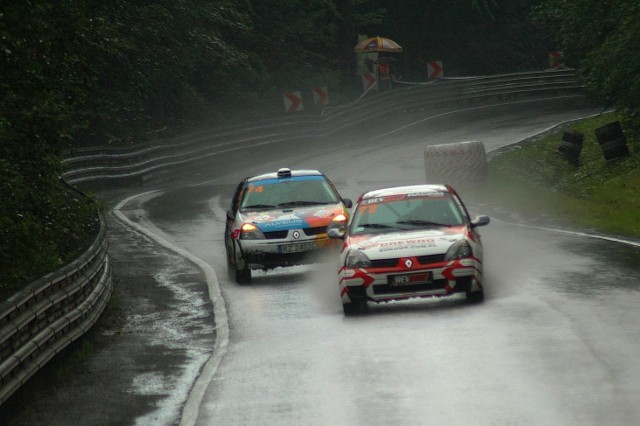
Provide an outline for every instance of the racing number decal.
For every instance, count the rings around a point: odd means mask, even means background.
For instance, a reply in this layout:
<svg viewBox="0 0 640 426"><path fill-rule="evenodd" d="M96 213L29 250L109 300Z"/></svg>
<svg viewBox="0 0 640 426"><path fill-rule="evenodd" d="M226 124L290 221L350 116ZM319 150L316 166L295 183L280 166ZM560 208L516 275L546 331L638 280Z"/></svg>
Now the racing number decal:
<svg viewBox="0 0 640 426"><path fill-rule="evenodd" d="M257 192L259 193L263 192L264 187L262 185L256 186L251 185L249 186L248 187L248 191L249 193L253 192Z"/></svg>
<svg viewBox="0 0 640 426"><path fill-rule="evenodd" d="M360 214L364 214L368 213L371 214L375 213L377 210L377 205L375 204L372 204L368 205L361 205L359 208L359 212Z"/></svg>

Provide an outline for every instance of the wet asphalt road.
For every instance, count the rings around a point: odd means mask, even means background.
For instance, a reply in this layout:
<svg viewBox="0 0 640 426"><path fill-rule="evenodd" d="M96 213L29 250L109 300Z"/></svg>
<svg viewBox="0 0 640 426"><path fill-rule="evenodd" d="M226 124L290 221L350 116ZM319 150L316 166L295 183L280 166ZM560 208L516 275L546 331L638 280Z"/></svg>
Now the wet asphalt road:
<svg viewBox="0 0 640 426"><path fill-rule="evenodd" d="M542 223L517 219L480 202L469 206L472 214L494 213L492 224L482 230L485 251L486 303L472 307L457 299L425 300L374 306L366 317L346 318L342 315L331 265L296 268L256 275L253 285L239 286L227 279L222 237L223 219L231 192L241 177L283 166L319 168L331 177L344 195L355 199L365 189L405 183L421 183L425 177L421 152L423 145L481 139L489 151L525 138L560 122L588 113L548 107L524 111L519 109L454 117L436 123L426 122L377 140L341 142L339 146L289 146L286 151L261 152L258 162L250 150L232 159L219 158L206 170L196 170L164 185L164 191L132 198L120 208L121 213L160 241L133 231L112 212L109 216L111 251L117 277L116 300L105 323L98 326L93 353L72 373L55 383L55 393L36 388L22 394L24 410L13 416L8 424L178 424L185 401L184 424L219 424L634 424L640 422L640 365L634 360L640 347L639 247L633 245L522 225ZM153 188L131 188L126 191L104 191L100 194L110 205ZM183 250L215 271L214 283L198 265L174 252ZM217 323L211 313L223 303L229 324ZM227 344L215 350L221 328L226 327ZM211 286L218 287L223 299L210 300ZM193 390L190 386L203 367L205 372Z"/></svg>

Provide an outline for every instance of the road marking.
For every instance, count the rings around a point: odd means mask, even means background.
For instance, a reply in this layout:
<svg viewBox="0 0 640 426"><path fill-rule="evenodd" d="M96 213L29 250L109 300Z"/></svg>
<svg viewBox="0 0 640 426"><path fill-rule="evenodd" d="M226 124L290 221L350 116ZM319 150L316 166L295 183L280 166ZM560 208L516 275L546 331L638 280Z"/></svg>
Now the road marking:
<svg viewBox="0 0 640 426"><path fill-rule="evenodd" d="M537 226L524 224L520 224L501 220L496 218L495 221L505 224L525 228L566 234L583 237L604 240L608 241L613 242L640 247L640 242L632 240L625 239L604 235L585 233L587 232L573 231L560 229L541 226ZM492 221L494 220L492 217Z"/></svg>

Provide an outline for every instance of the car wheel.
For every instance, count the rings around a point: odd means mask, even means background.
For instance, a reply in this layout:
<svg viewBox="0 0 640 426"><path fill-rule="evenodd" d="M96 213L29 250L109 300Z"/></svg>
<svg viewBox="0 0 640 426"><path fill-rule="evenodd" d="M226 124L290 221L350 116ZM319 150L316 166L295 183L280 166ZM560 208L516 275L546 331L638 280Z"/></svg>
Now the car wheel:
<svg viewBox="0 0 640 426"><path fill-rule="evenodd" d="M484 299L484 294L483 290L478 290L480 291L474 291L472 292L470 291L466 293L466 300L471 303L479 303L483 301Z"/></svg>
<svg viewBox="0 0 640 426"><path fill-rule="evenodd" d="M236 275L236 270L235 255L232 249L229 248L229 246L226 246L227 268L228 275L229 279L235 279Z"/></svg>
<svg viewBox="0 0 640 426"><path fill-rule="evenodd" d="M235 268L235 279L238 284L246 284L251 283L252 279L251 270L246 266L240 269Z"/></svg>
<svg viewBox="0 0 640 426"><path fill-rule="evenodd" d="M348 303L343 303L343 310L345 315L350 315L363 314L367 312L367 304L366 300L359 299L355 299Z"/></svg>
<svg viewBox="0 0 640 426"><path fill-rule="evenodd" d="M228 277L229 279L233 279L235 278L235 274L236 268L229 257L227 259L227 267Z"/></svg>

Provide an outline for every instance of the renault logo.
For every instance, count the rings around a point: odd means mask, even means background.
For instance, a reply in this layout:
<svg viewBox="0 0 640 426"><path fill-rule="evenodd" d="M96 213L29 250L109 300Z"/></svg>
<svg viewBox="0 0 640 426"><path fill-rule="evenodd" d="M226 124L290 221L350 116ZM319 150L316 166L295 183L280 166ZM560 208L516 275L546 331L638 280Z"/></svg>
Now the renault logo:
<svg viewBox="0 0 640 426"><path fill-rule="evenodd" d="M295 231L292 233L292 237L295 239L299 239L300 235L299 231Z"/></svg>
<svg viewBox="0 0 640 426"><path fill-rule="evenodd" d="M411 259L405 259L404 263L407 269L410 269L412 267L413 263Z"/></svg>

